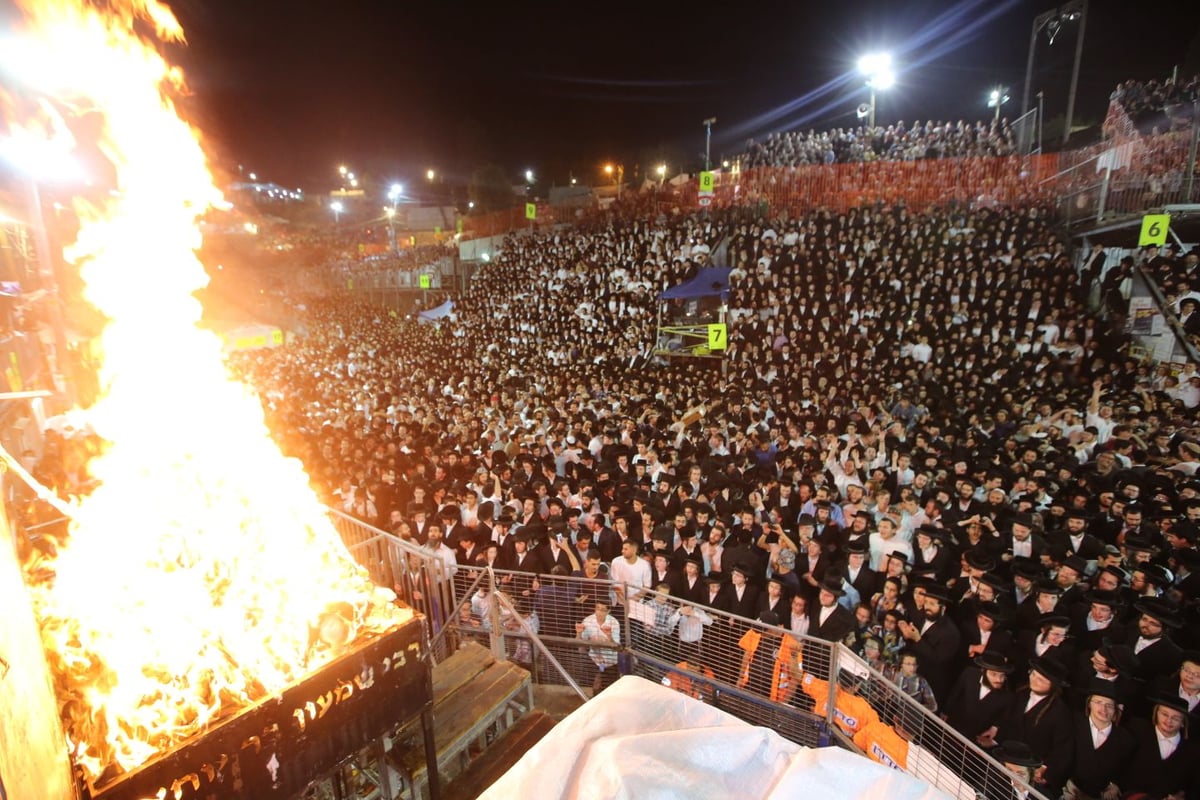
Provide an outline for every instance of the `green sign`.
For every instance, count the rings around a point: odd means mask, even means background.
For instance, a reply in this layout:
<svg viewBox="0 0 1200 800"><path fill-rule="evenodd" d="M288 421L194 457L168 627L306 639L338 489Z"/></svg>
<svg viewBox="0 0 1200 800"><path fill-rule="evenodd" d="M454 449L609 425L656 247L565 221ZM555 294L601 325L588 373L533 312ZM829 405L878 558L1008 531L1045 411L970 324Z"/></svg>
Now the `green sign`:
<svg viewBox="0 0 1200 800"><path fill-rule="evenodd" d="M1156 214L1154 215L1144 215L1142 222L1138 245L1142 247L1150 245L1162 245L1166 243L1170 224L1170 214Z"/></svg>
<svg viewBox="0 0 1200 800"><path fill-rule="evenodd" d="M727 326L723 323L713 323L708 325L708 349L713 351L718 350L725 350L727 346Z"/></svg>
<svg viewBox="0 0 1200 800"><path fill-rule="evenodd" d="M699 192L703 194L710 194L714 192L715 178L714 173L710 171L703 171L699 173Z"/></svg>
<svg viewBox="0 0 1200 800"><path fill-rule="evenodd" d="M537 216L537 207L535 203L525 203L525 218L531 220L535 220Z"/></svg>
<svg viewBox="0 0 1200 800"><path fill-rule="evenodd" d="M419 288L424 289L430 289L432 285L431 276L427 274L423 274L419 276Z"/></svg>

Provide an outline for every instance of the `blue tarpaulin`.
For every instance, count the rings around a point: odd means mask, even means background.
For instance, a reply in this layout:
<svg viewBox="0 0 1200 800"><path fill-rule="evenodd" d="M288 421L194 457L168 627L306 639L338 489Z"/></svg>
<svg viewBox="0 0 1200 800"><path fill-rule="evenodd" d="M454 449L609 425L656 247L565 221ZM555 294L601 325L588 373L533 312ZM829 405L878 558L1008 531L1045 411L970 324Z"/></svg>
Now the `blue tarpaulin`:
<svg viewBox="0 0 1200 800"><path fill-rule="evenodd" d="M670 288L660 294L659 300L683 299L712 296L725 296L729 290L729 279L730 269L722 267L708 267L700 270L698 274L688 281L684 283Z"/></svg>
<svg viewBox="0 0 1200 800"><path fill-rule="evenodd" d="M453 301L448 300L436 307L425 311L419 312L418 317L419 321L438 321L450 315L453 309Z"/></svg>

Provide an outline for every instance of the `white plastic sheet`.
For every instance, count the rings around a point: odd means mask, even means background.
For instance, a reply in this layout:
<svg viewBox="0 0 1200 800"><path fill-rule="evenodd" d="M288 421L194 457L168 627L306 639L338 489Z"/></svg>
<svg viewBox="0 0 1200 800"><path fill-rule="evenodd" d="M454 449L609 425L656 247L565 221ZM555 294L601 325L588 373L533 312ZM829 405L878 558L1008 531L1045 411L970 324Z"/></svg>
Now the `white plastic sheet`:
<svg viewBox="0 0 1200 800"><path fill-rule="evenodd" d="M637 677L627 676L568 716L480 797L490 800L521 798L590 800L729 799L818 797L842 800L943 800L946 796L922 781L837 747L810 748L794 744L768 729L755 726L668 688Z"/></svg>

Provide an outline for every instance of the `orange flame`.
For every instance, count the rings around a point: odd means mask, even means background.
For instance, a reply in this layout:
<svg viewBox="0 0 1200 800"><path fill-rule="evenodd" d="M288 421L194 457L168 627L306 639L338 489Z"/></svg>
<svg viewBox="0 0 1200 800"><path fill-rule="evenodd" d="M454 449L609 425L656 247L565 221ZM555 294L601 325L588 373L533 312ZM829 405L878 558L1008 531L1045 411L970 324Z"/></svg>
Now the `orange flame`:
<svg viewBox="0 0 1200 800"><path fill-rule="evenodd" d="M171 11L154 0L121 0L102 9L80 0L20 0L27 24L17 47L26 92L50 97L55 107L100 118L99 149L112 164L117 187L103 208L76 202L82 229L66 257L81 268L88 300L110 319L102 338L102 398L86 412L89 423L110 445L90 466L100 485L75 510L71 539L54 564L55 579L31 587L77 760L95 779L109 764L128 771L243 705L289 684L329 659L338 643L360 631L383 631L402 620L390 591L374 587L345 550L297 461L284 458L268 436L257 397L226 373L219 338L196 327L201 309L193 295L207 280L198 258L198 216L219 199L197 133L179 118L172 98L183 90L182 74L160 55L157 42L134 33L149 28L160 41L180 41L183 34ZM345 609L332 625L330 608Z"/></svg>

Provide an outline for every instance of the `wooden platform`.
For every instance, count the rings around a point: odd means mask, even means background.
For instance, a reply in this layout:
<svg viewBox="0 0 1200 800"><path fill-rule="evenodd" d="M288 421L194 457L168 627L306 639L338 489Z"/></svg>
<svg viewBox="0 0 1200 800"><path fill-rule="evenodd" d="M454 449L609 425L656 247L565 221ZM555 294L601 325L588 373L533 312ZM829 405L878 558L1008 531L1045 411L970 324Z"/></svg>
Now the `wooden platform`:
<svg viewBox="0 0 1200 800"><path fill-rule="evenodd" d="M468 767L442 791L442 800L474 800L512 767L525 753L557 724L553 718L541 711L534 711L525 715L473 760Z"/></svg>
<svg viewBox="0 0 1200 800"><path fill-rule="evenodd" d="M433 713L438 766L441 786L447 786L469 766L471 751L485 752L491 742L499 741L521 716L533 709L532 682L527 671L509 662L496 660L490 650L474 643L468 643L434 668L432 677L434 700ZM403 777L406 797L423 800L427 795L426 768L419 732L410 728L397 735L389 754L389 762Z"/></svg>

